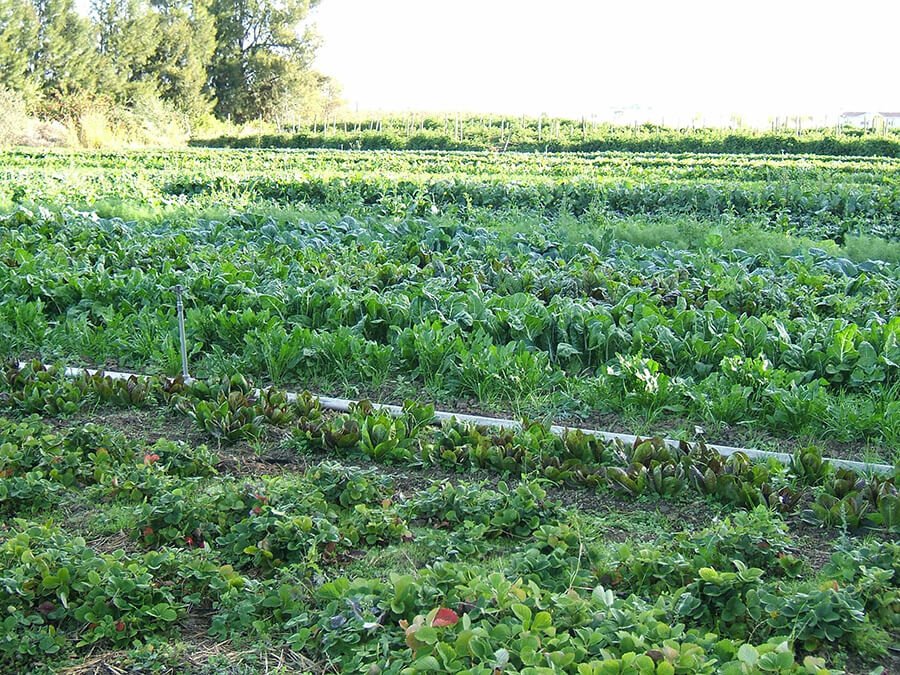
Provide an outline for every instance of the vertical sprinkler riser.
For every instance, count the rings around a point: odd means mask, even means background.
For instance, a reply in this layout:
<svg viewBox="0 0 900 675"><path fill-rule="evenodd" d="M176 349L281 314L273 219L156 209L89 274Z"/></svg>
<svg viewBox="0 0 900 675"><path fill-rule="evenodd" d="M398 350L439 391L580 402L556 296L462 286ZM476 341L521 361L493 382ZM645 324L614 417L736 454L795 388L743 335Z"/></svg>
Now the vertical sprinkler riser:
<svg viewBox="0 0 900 675"><path fill-rule="evenodd" d="M184 318L183 291L183 287L179 284L175 286L176 298L176 306L179 332L180 350L182 369L182 376L185 381L190 379L188 368L188 364L185 327Z"/></svg>

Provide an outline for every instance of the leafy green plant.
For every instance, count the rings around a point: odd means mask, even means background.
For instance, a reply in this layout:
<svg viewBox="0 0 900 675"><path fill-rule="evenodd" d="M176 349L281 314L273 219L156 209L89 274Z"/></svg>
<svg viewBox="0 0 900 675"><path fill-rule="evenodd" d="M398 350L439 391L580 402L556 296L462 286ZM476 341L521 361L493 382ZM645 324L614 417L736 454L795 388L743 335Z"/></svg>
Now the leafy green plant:
<svg viewBox="0 0 900 675"><path fill-rule="evenodd" d="M759 592L759 601L766 614L766 623L780 633L789 632L809 650L813 650L825 642L845 641L863 629L865 621L863 606L852 594L832 583L822 588L796 592L787 596L777 595L765 590Z"/></svg>
<svg viewBox="0 0 900 675"><path fill-rule="evenodd" d="M148 465L157 464L170 475L182 477L201 477L215 475L219 457L205 445L191 446L183 441L172 441L165 439L160 439L146 449L143 458L143 464Z"/></svg>
<svg viewBox="0 0 900 675"><path fill-rule="evenodd" d="M825 481L829 474L829 466L823 460L821 450L815 446L811 446L806 448L801 448L795 451L791 459L790 468L791 472L798 480L807 485L820 485Z"/></svg>
<svg viewBox="0 0 900 675"><path fill-rule="evenodd" d="M67 632L77 628L79 635L78 646L97 643L125 644L147 631L169 632L184 608L168 590L155 586L146 562L124 560L122 555L101 555L86 546L83 539L70 537L54 526L31 525L18 521L18 529L0 545L0 555L7 573L0 594L7 614L0 627L0 661L9 665L24 663L61 652L67 648Z"/></svg>
<svg viewBox="0 0 900 675"><path fill-rule="evenodd" d="M741 561L734 561L737 572L719 572L711 568L701 568L695 581L688 585L678 598L674 608L677 616L705 626L711 626L718 632L735 637L745 637L751 633L763 615L759 600L760 582L763 571L757 568L749 568Z"/></svg>
<svg viewBox="0 0 900 675"><path fill-rule="evenodd" d="M216 401L181 399L178 405L200 428L209 433L215 438L227 444L231 444L243 439L258 437L262 433L264 417L243 392L234 389L227 396L221 393Z"/></svg>
<svg viewBox="0 0 900 675"><path fill-rule="evenodd" d="M675 543L676 549L685 556L701 562L706 566L720 569L728 566L732 560L739 560L751 567L759 568L768 573L780 573L795 577L803 565L791 552L795 550L785 522L765 506L758 506L747 512L740 511L691 536L684 534L677 536Z"/></svg>
<svg viewBox="0 0 900 675"><path fill-rule="evenodd" d="M436 526L448 527L469 522L486 527L485 536L529 536L536 530L544 519L559 511L559 503L547 499L546 492L537 481L523 482L512 488L502 481L496 485L496 492L487 492L482 484L455 484L446 483L430 487L405 504L404 509L410 519L426 520Z"/></svg>
<svg viewBox="0 0 900 675"><path fill-rule="evenodd" d="M896 629L900 615L900 592L897 588L896 580L900 574L900 545L893 542L870 541L860 544L845 540L840 544L823 571L826 577L832 579L841 587L852 585L860 599L865 603L866 613L874 621L888 630Z"/></svg>
<svg viewBox="0 0 900 675"><path fill-rule="evenodd" d="M349 467L333 462L323 462L307 474L328 502L345 507L352 507L360 504L369 505L379 504L390 499L394 492L393 484L391 480L374 470L365 470L354 467Z"/></svg>

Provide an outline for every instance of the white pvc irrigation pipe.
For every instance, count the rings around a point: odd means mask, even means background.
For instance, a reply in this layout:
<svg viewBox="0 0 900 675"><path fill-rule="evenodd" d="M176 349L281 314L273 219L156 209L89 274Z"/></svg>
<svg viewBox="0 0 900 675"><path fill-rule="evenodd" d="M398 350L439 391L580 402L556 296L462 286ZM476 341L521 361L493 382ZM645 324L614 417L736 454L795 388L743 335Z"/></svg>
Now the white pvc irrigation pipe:
<svg viewBox="0 0 900 675"><path fill-rule="evenodd" d="M435 411L433 422L455 419L460 422L489 427L515 429L522 429L522 423L507 419L441 411ZM742 448L712 444L706 446L726 457L739 452L752 459L765 460L774 458L786 465L791 461L791 454L765 451L749 448ZM633 444L638 437L634 435L590 429L552 425L550 431L561 436L567 430L576 431L610 440L618 440L628 445ZM871 473L891 473L894 469L890 465L849 460L837 458L825 458L826 461L836 466ZM151 377L145 374L67 367L64 376L72 378L99 373L115 380L126 380L133 377L145 379ZM323 408L346 413L357 401L317 395L313 394ZM387 412L395 417L403 413L402 406L373 403L373 408ZM681 442L674 439L663 439L668 446L678 448ZM296 401L298 397L297 393L287 392L288 401ZM28 364L20 363L20 368ZM187 378L188 383L194 378Z"/></svg>

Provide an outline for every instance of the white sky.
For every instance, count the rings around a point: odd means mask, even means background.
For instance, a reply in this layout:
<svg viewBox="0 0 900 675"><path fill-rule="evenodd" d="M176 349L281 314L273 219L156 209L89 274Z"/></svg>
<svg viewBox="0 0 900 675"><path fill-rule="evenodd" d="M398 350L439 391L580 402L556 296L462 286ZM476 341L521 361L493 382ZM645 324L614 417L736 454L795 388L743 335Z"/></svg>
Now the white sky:
<svg viewBox="0 0 900 675"><path fill-rule="evenodd" d="M636 104L664 113L838 113L842 110L900 110L900 1L836 2L800 0L681 0L553 0L545 3L531 0L323 0L312 16L324 41L316 66L342 83L345 101L361 109L471 111L581 115Z"/></svg>

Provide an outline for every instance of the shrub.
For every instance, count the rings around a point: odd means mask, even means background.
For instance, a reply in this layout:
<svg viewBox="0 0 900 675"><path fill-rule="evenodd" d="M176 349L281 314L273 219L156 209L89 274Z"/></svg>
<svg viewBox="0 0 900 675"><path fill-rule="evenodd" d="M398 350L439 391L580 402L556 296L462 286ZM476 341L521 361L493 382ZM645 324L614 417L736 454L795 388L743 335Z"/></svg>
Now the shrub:
<svg viewBox="0 0 900 675"><path fill-rule="evenodd" d="M25 100L21 94L0 86L0 147L18 144L27 133L30 121L26 111Z"/></svg>

